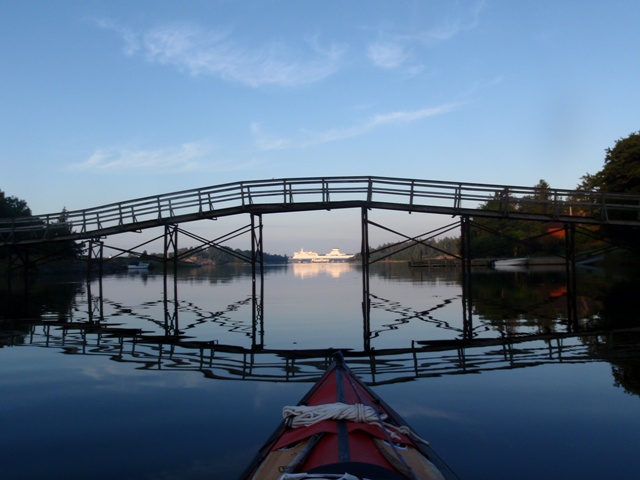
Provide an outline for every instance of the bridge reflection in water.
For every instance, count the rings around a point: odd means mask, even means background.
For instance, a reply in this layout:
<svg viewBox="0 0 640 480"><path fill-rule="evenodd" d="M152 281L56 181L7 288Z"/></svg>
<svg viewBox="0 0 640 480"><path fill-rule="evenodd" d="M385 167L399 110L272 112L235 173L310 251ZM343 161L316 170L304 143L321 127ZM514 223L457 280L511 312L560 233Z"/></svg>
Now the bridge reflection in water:
<svg viewBox="0 0 640 480"><path fill-rule="evenodd" d="M103 299L100 292L92 292L88 281L86 304L87 321L61 321L57 318L13 321L11 331L5 323L3 344L61 349L65 354L104 356L114 361L129 364L134 368L149 370L197 371L209 378L274 382L313 382L322 374L332 359L334 349L270 349L263 346L261 339L264 332L254 324L234 319L232 313L258 303L253 294L238 300L215 312L206 311L191 302L180 303L177 297L178 288L174 279L173 297L165 294L162 300L145 303L138 311ZM367 323L371 316L363 315L363 348L342 350L356 373L369 384L376 385L408 381L418 378L540 366L555 363L580 363L598 360L615 360L627 357L630 351L637 353L640 346L627 340L638 337L640 328L579 330L567 323L565 332L517 334L506 331L497 332L494 338L482 337L473 325L471 316L465 316L461 328L438 318L438 311L460 298L446 298L428 310L415 311L398 302L371 294L370 308L383 311L393 319L373 330ZM447 339L429 340L414 339L405 347L371 349L370 340L402 326L415 319L431 324L445 335ZM219 328L251 338L250 347L199 339L190 334L199 324L212 321ZM141 328L127 327L114 323L118 316L125 314L140 321ZM114 313L108 321L98 312L104 311L105 303ZM165 310L164 318L159 318L149 311ZM190 323L181 325L180 315L190 319Z"/></svg>
<svg viewBox="0 0 640 480"><path fill-rule="evenodd" d="M335 351L331 349L303 350L253 350L219 344L215 341L192 341L178 337L145 335L134 330L78 323L45 322L29 324L29 331L23 341L20 333L13 339L27 345L61 349L66 354L105 356L114 361L130 364L138 369L155 370L199 371L207 377L217 379L284 382L314 382L320 377L330 362ZM622 345L616 341L632 332L640 333L640 328L536 335L488 340L415 341L407 348L344 352L352 368L363 380L372 385L387 384L408 381L418 378L530 367L556 363L582 363L597 360L610 360L627 357L629 351L637 351L640 345Z"/></svg>

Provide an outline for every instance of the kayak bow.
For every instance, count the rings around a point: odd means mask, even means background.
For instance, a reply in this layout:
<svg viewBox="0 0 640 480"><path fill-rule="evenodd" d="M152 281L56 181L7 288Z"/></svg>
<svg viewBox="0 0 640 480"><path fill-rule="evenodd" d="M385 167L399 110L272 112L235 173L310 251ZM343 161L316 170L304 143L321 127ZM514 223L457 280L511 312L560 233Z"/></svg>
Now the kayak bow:
<svg viewBox="0 0 640 480"><path fill-rule="evenodd" d="M341 354L337 354L333 362L321 378L295 407L284 407L283 412L284 420L260 450L252 462L241 476L240 480L347 479L388 480L448 480L457 478L445 463L436 455L427 442L419 438L399 415L347 368Z"/></svg>

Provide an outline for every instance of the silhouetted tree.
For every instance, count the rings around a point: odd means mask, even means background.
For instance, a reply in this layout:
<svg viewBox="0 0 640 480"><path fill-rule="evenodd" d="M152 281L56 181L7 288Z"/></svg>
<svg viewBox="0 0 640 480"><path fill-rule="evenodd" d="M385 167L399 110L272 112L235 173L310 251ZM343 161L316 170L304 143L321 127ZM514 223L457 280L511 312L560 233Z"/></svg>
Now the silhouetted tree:
<svg viewBox="0 0 640 480"><path fill-rule="evenodd" d="M582 178L582 182L577 188L587 190L595 190L600 192L623 193L640 193L640 131L638 131L618 140L615 144L613 148L607 148L603 169L594 174L585 174Z"/></svg>
<svg viewBox="0 0 640 480"><path fill-rule="evenodd" d="M0 218L9 218L28 217L32 215L30 208L27 206L27 202L14 196L8 196L0 189Z"/></svg>
<svg viewBox="0 0 640 480"><path fill-rule="evenodd" d="M69 236L72 232L72 228L68 221L68 217L66 208L64 208L57 220L46 225L41 219L33 216L31 210L28 206L26 201L13 196L7 196L4 192L0 190L0 219L30 219L27 223L23 225L32 227L30 232L18 234L14 236L15 239L36 237L37 238L50 238ZM62 241L43 244L33 248L42 256L49 256L53 255L66 258L75 258L81 254L81 246L72 240L60 240ZM6 257L9 253L7 249L0 249L0 256ZM8 226L11 224L5 221L3 226Z"/></svg>
<svg viewBox="0 0 640 480"><path fill-rule="evenodd" d="M621 193L640 194L640 130L618 140L612 148L607 148L603 169L594 174L586 174L582 177L582 181L578 186L578 190L595 191L601 193ZM636 228L622 227L610 225L606 225L602 230L612 241L636 250L640 240L640 230ZM609 219L637 219L637 212L633 211L623 212L618 211L609 213ZM615 200L619 204L624 204L624 200Z"/></svg>

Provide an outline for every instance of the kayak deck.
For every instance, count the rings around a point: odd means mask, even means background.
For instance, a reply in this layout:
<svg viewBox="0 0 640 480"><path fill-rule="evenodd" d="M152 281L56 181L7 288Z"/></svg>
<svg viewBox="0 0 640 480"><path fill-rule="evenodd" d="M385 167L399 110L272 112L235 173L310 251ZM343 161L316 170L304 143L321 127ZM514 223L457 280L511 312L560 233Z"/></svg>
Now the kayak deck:
<svg viewBox="0 0 640 480"><path fill-rule="evenodd" d="M426 443L411 431L402 418L350 371L339 353L330 367L299 403L297 407L285 407L283 414L285 418L240 478L242 480L272 480L292 478L350 478L341 476L347 472L355 478L374 480L442 480L456 477L437 456ZM303 471L311 476L303 476Z"/></svg>

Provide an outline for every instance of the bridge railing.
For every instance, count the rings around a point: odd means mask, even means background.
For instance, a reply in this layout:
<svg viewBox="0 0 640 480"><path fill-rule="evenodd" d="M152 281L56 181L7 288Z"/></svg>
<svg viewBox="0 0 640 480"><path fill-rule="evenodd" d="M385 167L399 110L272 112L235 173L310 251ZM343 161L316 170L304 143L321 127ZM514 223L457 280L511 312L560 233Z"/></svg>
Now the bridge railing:
<svg viewBox="0 0 640 480"><path fill-rule="evenodd" d="M304 204L309 206L309 210L337 206L341 202L360 202L364 205L395 205L407 211L417 208L444 208L449 213L492 210L507 215L513 212L537 213L551 218L576 217L591 221L604 222L622 218L640 225L640 196L553 189L381 177L321 177L261 180L231 183L124 201L87 209L61 212L22 218L0 219L0 244L15 243L26 240L40 239L45 240L73 230L75 237L88 238L103 231L131 230L140 225L148 226L151 222L166 223L188 217L192 219L250 211L258 211L260 206Z"/></svg>

